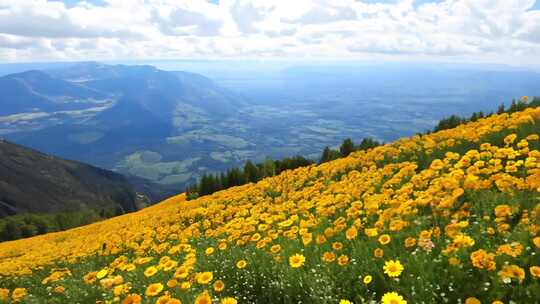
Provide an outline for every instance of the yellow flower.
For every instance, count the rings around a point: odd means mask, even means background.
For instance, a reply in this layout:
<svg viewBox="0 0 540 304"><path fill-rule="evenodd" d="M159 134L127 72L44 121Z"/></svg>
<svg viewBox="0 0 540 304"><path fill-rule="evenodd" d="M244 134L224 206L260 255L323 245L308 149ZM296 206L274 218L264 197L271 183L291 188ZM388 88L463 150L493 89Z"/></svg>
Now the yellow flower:
<svg viewBox="0 0 540 304"><path fill-rule="evenodd" d="M242 259L243 260L239 260L236 264L236 267L239 269L244 269L247 265L247 261L246 261Z"/></svg>
<svg viewBox="0 0 540 304"><path fill-rule="evenodd" d="M97 279L101 279L105 277L108 273L108 270L107 269L103 269L99 271L96 275Z"/></svg>
<svg viewBox="0 0 540 304"><path fill-rule="evenodd" d="M378 235L378 231L377 228L368 228L364 230L365 234L366 234L366 236L370 237L374 237Z"/></svg>
<svg viewBox="0 0 540 304"><path fill-rule="evenodd" d="M84 282L87 284L91 284L95 282L96 281L98 272L91 272L87 274L83 277Z"/></svg>
<svg viewBox="0 0 540 304"><path fill-rule="evenodd" d="M201 272L196 275L196 279L198 284L205 285L209 283L213 278L213 273L211 272Z"/></svg>
<svg viewBox="0 0 540 304"><path fill-rule="evenodd" d="M218 292L220 292L224 290L225 286L224 282L222 280L218 280L214 282L214 286L213 286L215 291Z"/></svg>
<svg viewBox="0 0 540 304"><path fill-rule="evenodd" d="M536 237L532 239L534 240L533 241L534 245L538 248L540 248L540 237Z"/></svg>
<svg viewBox="0 0 540 304"><path fill-rule="evenodd" d="M212 302L211 298L208 293L206 291L200 294L199 294L195 300L195 304L211 304Z"/></svg>
<svg viewBox="0 0 540 304"><path fill-rule="evenodd" d="M184 279L188 277L190 270L191 269L183 265L179 267L178 267L175 272L174 277L178 279Z"/></svg>
<svg viewBox="0 0 540 304"><path fill-rule="evenodd" d="M401 264L399 260L390 260L385 262L385 264L383 268L385 274L386 274L390 277L396 277L400 276L400 275L404 269L403 265Z"/></svg>
<svg viewBox="0 0 540 304"><path fill-rule="evenodd" d="M439 159L434 159L436 160L433 160L430 166L431 169L435 170L439 170L443 169L445 165L444 162Z"/></svg>
<svg viewBox="0 0 540 304"><path fill-rule="evenodd" d="M350 240L354 239L356 238L358 234L358 230L354 226L347 229L345 234L347 239Z"/></svg>
<svg viewBox="0 0 540 304"><path fill-rule="evenodd" d="M276 244L272 246L271 245L270 252L274 254L278 253L281 249L281 246L278 244Z"/></svg>
<svg viewBox="0 0 540 304"><path fill-rule="evenodd" d="M408 248L412 247L416 245L416 239L412 237L407 237L409 238L405 239L404 243L406 248Z"/></svg>
<svg viewBox="0 0 540 304"><path fill-rule="evenodd" d="M8 300L9 298L10 290L5 288L0 288L0 300Z"/></svg>
<svg viewBox="0 0 540 304"><path fill-rule="evenodd" d="M27 292L26 288L15 288L12 293L12 297L13 301L17 302L21 300L25 297L26 297L27 293Z"/></svg>
<svg viewBox="0 0 540 304"><path fill-rule="evenodd" d="M159 297L155 304L168 304L169 300L171 299L170 295L165 295L160 297Z"/></svg>
<svg viewBox="0 0 540 304"><path fill-rule="evenodd" d="M540 267L538 266L531 266L529 269L530 273L533 277L538 278L540 277Z"/></svg>
<svg viewBox="0 0 540 304"><path fill-rule="evenodd" d="M177 262L173 260L170 260L166 262L166 263L162 265L163 269L163 271L169 271L171 270L178 265L178 262Z"/></svg>
<svg viewBox="0 0 540 304"><path fill-rule="evenodd" d="M236 299L231 297L227 297L221 300L221 304L236 304L238 303Z"/></svg>
<svg viewBox="0 0 540 304"><path fill-rule="evenodd" d="M223 242L219 244L218 247L219 250L223 250L222 251L227 249L227 243Z"/></svg>
<svg viewBox="0 0 540 304"><path fill-rule="evenodd" d="M191 287L191 283L187 281L188 282L182 282L180 285L180 289L185 290L190 289Z"/></svg>
<svg viewBox="0 0 540 304"><path fill-rule="evenodd" d="M64 293L65 291L65 287L61 285L60 285L56 287L55 287L53 291L56 293Z"/></svg>
<svg viewBox="0 0 540 304"><path fill-rule="evenodd" d="M343 246L344 245L340 242L334 242L332 245L332 247L333 249L338 251L341 250L342 250Z"/></svg>
<svg viewBox="0 0 540 304"><path fill-rule="evenodd" d="M509 135L504 138L504 142L507 146L512 144L516 139L517 138L517 134L514 133Z"/></svg>
<svg viewBox="0 0 540 304"><path fill-rule="evenodd" d="M212 247L208 247L207 249L206 247L205 253L206 255L210 255L214 253L215 249Z"/></svg>
<svg viewBox="0 0 540 304"><path fill-rule="evenodd" d="M304 265L305 259L306 258L302 255L300 254L296 254L290 257L289 258L289 263L292 268L298 268Z"/></svg>
<svg viewBox="0 0 540 304"><path fill-rule="evenodd" d="M512 210L510 206L505 204L501 205L499 205L495 207L494 212L496 217L507 217L511 215L512 215Z"/></svg>
<svg viewBox="0 0 540 304"><path fill-rule="evenodd" d="M168 280L166 284L168 286L166 287L172 288L176 287L178 283L179 282L175 279L172 279Z"/></svg>
<svg viewBox="0 0 540 304"><path fill-rule="evenodd" d="M386 245L390 243L391 239L391 238L388 234L385 234L381 235L378 239L379 243L382 245Z"/></svg>
<svg viewBox="0 0 540 304"><path fill-rule="evenodd" d="M448 260L449 264L453 266L458 266L460 264L460 260L458 258L454 257L450 257Z"/></svg>
<svg viewBox="0 0 540 304"><path fill-rule="evenodd" d="M146 290L145 293L146 296L157 296L162 291L164 287L163 284L159 283L156 283L149 285Z"/></svg>
<svg viewBox="0 0 540 304"><path fill-rule="evenodd" d="M381 300L382 304L406 304L407 302L402 296L395 292L389 292L384 294Z"/></svg>
<svg viewBox="0 0 540 304"><path fill-rule="evenodd" d="M168 256L164 256L160 258L159 264L162 265L163 265L170 261L172 259Z"/></svg>
<svg viewBox="0 0 540 304"><path fill-rule="evenodd" d="M146 277L150 277L154 275L158 272L157 268L153 266L148 267L144 272L144 274Z"/></svg>
<svg viewBox="0 0 540 304"><path fill-rule="evenodd" d="M363 279L363 283L366 284L366 285L371 283L373 278L372 277L371 275L366 275Z"/></svg>
<svg viewBox="0 0 540 304"><path fill-rule="evenodd" d="M346 299L341 299L339 302L339 304L353 304L352 302Z"/></svg>

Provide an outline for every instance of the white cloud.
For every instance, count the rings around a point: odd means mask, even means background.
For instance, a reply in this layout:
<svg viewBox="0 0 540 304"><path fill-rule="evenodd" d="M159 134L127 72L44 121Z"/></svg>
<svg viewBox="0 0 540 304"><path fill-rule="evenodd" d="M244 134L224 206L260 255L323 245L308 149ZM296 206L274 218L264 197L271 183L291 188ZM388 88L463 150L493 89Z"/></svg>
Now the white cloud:
<svg viewBox="0 0 540 304"><path fill-rule="evenodd" d="M95 6L86 1L69 8L59 2L49 2L45 0L0 0L0 53L3 61L110 59L131 59L245 57L377 58L398 59L418 58L423 59L472 61L485 60L502 63L540 64L540 11L531 10L536 0L448 0L419 5L413 0L400 0L389 4L369 3L353 0L221 0L218 6L205 0L107 0L104 6Z"/></svg>

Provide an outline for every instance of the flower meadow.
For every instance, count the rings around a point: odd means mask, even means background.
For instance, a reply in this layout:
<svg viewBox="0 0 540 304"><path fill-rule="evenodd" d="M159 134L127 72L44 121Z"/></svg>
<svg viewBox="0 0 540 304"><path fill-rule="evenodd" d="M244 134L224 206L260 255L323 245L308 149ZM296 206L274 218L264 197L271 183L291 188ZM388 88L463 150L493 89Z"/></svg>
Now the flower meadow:
<svg viewBox="0 0 540 304"><path fill-rule="evenodd" d="M451 129L404 139L326 163L287 171L256 183L232 188L188 201L183 194L137 212L71 230L0 244L0 300L9 303L194 303L198 304L221 303L373 303L394 304L417 303L540 303L540 140L540 108L530 108L518 113L494 115Z"/></svg>

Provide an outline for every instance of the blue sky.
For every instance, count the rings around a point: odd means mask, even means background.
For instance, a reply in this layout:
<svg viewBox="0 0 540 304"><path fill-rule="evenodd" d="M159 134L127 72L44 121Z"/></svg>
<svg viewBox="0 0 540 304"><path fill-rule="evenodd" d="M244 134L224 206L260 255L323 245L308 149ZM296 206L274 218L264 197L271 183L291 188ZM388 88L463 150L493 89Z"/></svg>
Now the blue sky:
<svg viewBox="0 0 540 304"><path fill-rule="evenodd" d="M9 62L87 60L132 60L193 59L350 59L388 61L414 61L497 63L517 65L540 65L540 2L532 0L347 0L152 0L86 0L92 5L78 5L82 1L74 0L37 1L1 0L0 13L0 63ZM434 4L420 8L425 2Z"/></svg>

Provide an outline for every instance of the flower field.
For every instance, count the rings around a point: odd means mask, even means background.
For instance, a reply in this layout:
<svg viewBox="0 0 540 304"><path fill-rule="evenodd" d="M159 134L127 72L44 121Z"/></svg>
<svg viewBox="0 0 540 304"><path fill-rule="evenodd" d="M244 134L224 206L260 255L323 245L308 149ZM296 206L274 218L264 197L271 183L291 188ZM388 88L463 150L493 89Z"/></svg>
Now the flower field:
<svg viewBox="0 0 540 304"><path fill-rule="evenodd" d="M182 194L140 211L76 229L0 244L0 302L37 303L224 303L379 303L390 304L419 303L540 303L540 108L532 108L521 112L492 116L448 130L404 139L317 166L303 167L259 182L229 189L188 201Z"/></svg>

